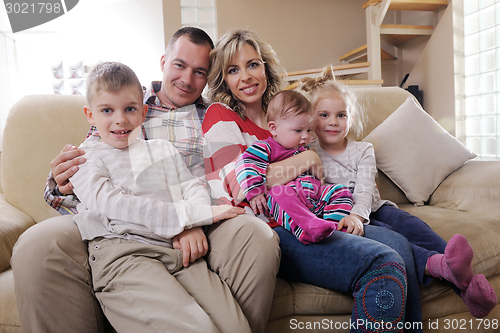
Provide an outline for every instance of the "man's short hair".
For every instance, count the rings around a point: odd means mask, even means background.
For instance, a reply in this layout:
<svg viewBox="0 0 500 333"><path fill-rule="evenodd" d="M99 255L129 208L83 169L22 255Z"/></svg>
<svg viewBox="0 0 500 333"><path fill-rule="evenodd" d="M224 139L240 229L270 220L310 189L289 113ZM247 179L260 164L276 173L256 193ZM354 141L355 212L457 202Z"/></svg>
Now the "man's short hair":
<svg viewBox="0 0 500 333"><path fill-rule="evenodd" d="M115 62L105 62L95 66L90 73L86 82L86 94L88 103L90 104L92 99L99 91L103 90L107 92L115 93L124 87L137 87L137 91L143 96L143 91L140 82L133 70L129 67L121 63Z"/></svg>
<svg viewBox="0 0 500 333"><path fill-rule="evenodd" d="M166 49L165 54L167 55L173 47L177 40L182 36L186 36L189 40L193 44L201 46L205 45L210 47L211 49L215 48L213 42L209 35L203 30L195 27L185 27L176 31L170 40Z"/></svg>

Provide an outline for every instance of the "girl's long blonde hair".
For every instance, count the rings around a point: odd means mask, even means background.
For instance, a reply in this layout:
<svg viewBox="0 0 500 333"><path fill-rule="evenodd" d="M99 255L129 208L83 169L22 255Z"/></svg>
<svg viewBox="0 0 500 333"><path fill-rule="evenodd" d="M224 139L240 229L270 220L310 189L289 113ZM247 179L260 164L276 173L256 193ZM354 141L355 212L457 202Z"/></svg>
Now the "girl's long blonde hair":
<svg viewBox="0 0 500 333"><path fill-rule="evenodd" d="M337 81L334 75L333 70L331 65L327 65L324 69L320 77L316 78L311 78L307 77L302 79L296 90L302 93L310 100L312 110L314 110L319 101L326 98L341 98L346 106L346 110L348 114L349 131L348 136L354 140L358 140L362 138L365 122L365 114L363 110L358 107L357 97L353 90L349 88L345 85Z"/></svg>
<svg viewBox="0 0 500 333"><path fill-rule="evenodd" d="M228 32L217 42L216 47L210 52L211 68L208 77L208 97L213 102L220 102L225 104L232 108L242 119L246 119L244 105L234 97L225 81L225 74L234 56L240 49L242 45L247 44L253 47L259 55L264 64L267 81L267 87L262 98L262 106L264 113L266 113L269 102L273 96L283 88L283 80L280 74L282 68L276 54L270 45L266 43L254 32L247 30L239 29L235 29Z"/></svg>

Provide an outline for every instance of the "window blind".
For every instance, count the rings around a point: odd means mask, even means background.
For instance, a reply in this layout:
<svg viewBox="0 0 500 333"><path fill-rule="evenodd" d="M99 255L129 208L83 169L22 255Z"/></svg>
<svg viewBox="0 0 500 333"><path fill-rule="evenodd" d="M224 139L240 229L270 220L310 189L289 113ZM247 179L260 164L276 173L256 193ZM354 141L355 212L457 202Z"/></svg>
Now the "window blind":
<svg viewBox="0 0 500 333"><path fill-rule="evenodd" d="M464 26L465 98L465 140L466 146L477 154L480 159L500 159L500 129L498 125L500 120L500 0L463 0Z"/></svg>
<svg viewBox="0 0 500 333"><path fill-rule="evenodd" d="M217 31L216 8L215 0L181 0L181 18L182 26L184 27L188 26L197 27L205 31L212 39L215 45L217 39Z"/></svg>

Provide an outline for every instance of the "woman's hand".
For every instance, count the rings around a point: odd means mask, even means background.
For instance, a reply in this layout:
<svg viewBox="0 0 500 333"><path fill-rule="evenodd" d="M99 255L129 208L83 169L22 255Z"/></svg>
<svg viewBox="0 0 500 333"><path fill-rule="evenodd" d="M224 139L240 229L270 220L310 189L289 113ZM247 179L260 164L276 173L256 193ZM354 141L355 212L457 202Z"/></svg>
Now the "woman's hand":
<svg viewBox="0 0 500 333"><path fill-rule="evenodd" d="M225 219L233 218L237 216L237 215L244 214L245 212L244 208L232 206L230 205L221 205L217 206L211 206L213 217L213 223L215 223Z"/></svg>
<svg viewBox="0 0 500 333"><path fill-rule="evenodd" d="M257 215L265 213L268 209L266 198L264 193L262 193L258 195L249 200L250 205L255 215Z"/></svg>
<svg viewBox="0 0 500 333"><path fill-rule="evenodd" d="M193 262L202 257L208 252L208 243L205 235L201 227L194 228L185 230L180 234L175 236L172 240L173 247L178 250L182 250L183 254L183 266L188 267L189 263Z"/></svg>
<svg viewBox="0 0 500 333"><path fill-rule="evenodd" d="M345 232L351 234L360 236L364 236L364 226L362 222L364 219L361 217L355 214L351 214L341 219L339 223L338 222L337 230L340 231L345 228L346 228Z"/></svg>
<svg viewBox="0 0 500 333"><path fill-rule="evenodd" d="M323 165L316 165L312 167L311 166L310 172L315 178L321 181L321 185L324 185L325 181L324 182L323 169Z"/></svg>
<svg viewBox="0 0 500 333"><path fill-rule="evenodd" d="M50 164L53 177L57 185L60 192L64 194L69 194L73 193L73 186L68 179L75 174L78 170L78 165L79 165L85 162L85 157L79 157L85 154L84 151L74 146L70 145L66 145L57 157Z"/></svg>
<svg viewBox="0 0 500 333"><path fill-rule="evenodd" d="M266 171L266 187L269 189L277 185L283 185L295 179L303 173L309 170L315 175L319 175L318 179L322 181L322 163L320 158L316 152L312 150L307 150L298 154L288 158L282 161L273 163L269 165Z"/></svg>

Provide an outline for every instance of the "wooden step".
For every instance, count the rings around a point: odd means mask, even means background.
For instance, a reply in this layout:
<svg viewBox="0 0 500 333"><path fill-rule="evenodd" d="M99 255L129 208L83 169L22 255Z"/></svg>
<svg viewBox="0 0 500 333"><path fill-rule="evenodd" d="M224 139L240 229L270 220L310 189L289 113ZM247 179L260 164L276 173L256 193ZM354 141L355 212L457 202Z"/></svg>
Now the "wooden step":
<svg viewBox="0 0 500 333"><path fill-rule="evenodd" d="M368 86L372 86L380 87L382 86L384 81L382 80L337 80L337 81L346 85L353 86L353 87ZM292 90L296 88L300 85L300 81L296 81L285 88L285 90Z"/></svg>
<svg viewBox="0 0 500 333"><path fill-rule="evenodd" d="M360 63L347 64L336 66L332 66L333 71L336 76L345 76L354 75L367 72L370 64L369 62L362 62ZM320 76L324 68L319 68L317 69L313 69L297 71L293 71L285 73L283 75L287 81L294 81L299 80L304 77L308 77L315 78Z"/></svg>
<svg viewBox="0 0 500 333"><path fill-rule="evenodd" d="M435 11L443 8L448 5L448 1L444 0L392 0L388 10L399 10L422 11ZM369 0L363 5L363 9L373 5L377 5L383 1L381 0Z"/></svg>
<svg viewBox="0 0 500 333"><path fill-rule="evenodd" d="M385 24L380 25L380 33L391 37L400 42L404 42L418 36L427 35L431 35L434 30L434 26L407 25Z"/></svg>
<svg viewBox="0 0 500 333"><path fill-rule="evenodd" d="M364 45L356 49L345 54L338 59L341 61L352 61L359 60L366 61L367 59L367 44ZM396 58L385 50L381 49L381 59L384 60L395 60Z"/></svg>
<svg viewBox="0 0 500 333"><path fill-rule="evenodd" d="M346 85L357 86L374 86L372 85L378 86L382 86L382 85L384 81L382 80L340 80L338 81Z"/></svg>

